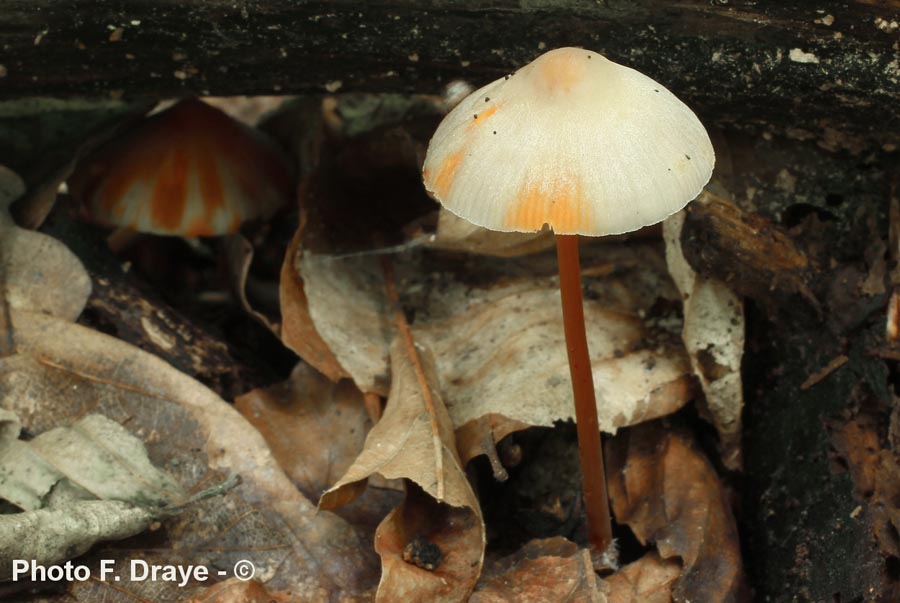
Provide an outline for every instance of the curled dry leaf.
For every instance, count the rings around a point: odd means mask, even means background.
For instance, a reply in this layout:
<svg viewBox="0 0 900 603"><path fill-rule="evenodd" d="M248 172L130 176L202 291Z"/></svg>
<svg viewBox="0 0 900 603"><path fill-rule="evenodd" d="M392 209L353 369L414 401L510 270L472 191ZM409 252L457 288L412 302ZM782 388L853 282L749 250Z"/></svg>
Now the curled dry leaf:
<svg viewBox="0 0 900 603"><path fill-rule="evenodd" d="M554 264L534 257L519 261L478 258L437 258L432 254L412 252L395 257L404 305L414 312L416 338L432 348L442 382L442 392L455 427L479 431L479 437L460 436L467 441L481 442L482 417L491 414L504 417L513 423L492 422L498 439L519 425L549 425L572 416L568 367L556 277L538 273L535 267ZM601 430L614 432L617 428L677 411L689 398L693 389L686 357L664 330L648 328L633 312L648 308L665 287L635 268L649 252L641 247L616 252L606 247L601 252L612 260L599 261L600 252L587 255L588 294L585 306ZM387 352L392 330L380 267L376 258L364 255L338 257L304 253L300 261L311 318L318 332L361 389L383 393L387 382ZM628 287L617 272L617 260L627 267ZM471 453L461 452L465 461Z"/></svg>
<svg viewBox="0 0 900 603"><path fill-rule="evenodd" d="M4 407L17 413L25 429L36 434L94 411L120 423L146 444L151 462L167 471L189 491L201 490L231 474L239 474L244 482L225 496L193 505L178 516L166 520L158 538L147 550L96 549L84 562L94 565L99 558L114 559L121 568L131 557L162 564L200 565L230 571L240 558L254 562L257 577L272 591L291 591L292 600L305 602L364 601L377 579L377 562L366 544L346 522L328 512L319 512L303 497L277 465L259 433L228 404L200 384L155 357L125 343L66 321L20 311L15 313L18 355L0 359L0 397ZM171 583L125 581L126 577L113 588L99 581L73 583L70 594L82 600L131 601L136 599L177 600L201 593L206 585L192 584L182 589Z"/></svg>
<svg viewBox="0 0 900 603"><path fill-rule="evenodd" d="M5 283L5 299L10 308L17 308L73 320L80 314L91 291L91 280L78 258L58 241L46 235L17 227L8 213L9 206L24 190L24 185L18 177L5 167L0 166L0 284Z"/></svg>
<svg viewBox="0 0 900 603"><path fill-rule="evenodd" d="M588 551L561 537L531 541L514 554L486 567L484 578L468 603L606 603L607 599L601 582L596 576Z"/></svg>
<svg viewBox="0 0 900 603"><path fill-rule="evenodd" d="M250 316L277 336L280 335L281 326L276 321L272 320L262 312L257 310L252 307L247 295L248 277L254 254L253 245L241 233L234 233L224 237L223 244L225 251L231 287L242 309Z"/></svg>
<svg viewBox="0 0 900 603"><path fill-rule="evenodd" d="M480 572L485 544L485 533L479 505L461 465L455 449L453 426L440 398L433 360L428 351L416 351L414 358L399 337L391 347L392 378L390 395L383 417L370 431L363 451L349 470L320 500L320 508L332 508L347 503L359 494L369 476L376 473L386 478L404 478L412 482L405 502L382 522L376 535L376 548L382 556L382 577L378 592L378 601L417 600L440 602L464 601L474 586ZM417 536L421 536L441 548L442 559L432 572L403 560L403 550ZM429 391L422 392L418 370L423 374Z"/></svg>
<svg viewBox="0 0 900 603"><path fill-rule="evenodd" d="M671 603L673 599L672 591L675 583L681 573L681 564L675 560L662 559L655 552L651 552L638 560L623 567L606 579L609 589L608 603Z"/></svg>
<svg viewBox="0 0 900 603"><path fill-rule="evenodd" d="M741 369L745 332L742 300L720 280L701 278L689 265L682 252L681 233L685 218L683 211L664 221L664 233L669 270L682 296L684 317L682 337L690 358L692 369L700 382L705 395L704 411L718 431L723 462L729 469L740 469L742 465L741 438L741 415L743 404Z"/></svg>
<svg viewBox="0 0 900 603"><path fill-rule="evenodd" d="M424 601L442 603L466 601L480 574L484 548L484 524L478 509L452 507L437 501L412 483L405 501L385 518L376 532L375 547L382 560L382 574L376 601L386 603L397 601Z"/></svg>
<svg viewBox="0 0 900 603"><path fill-rule="evenodd" d="M709 462L684 434L667 430L659 421L636 426L615 437L607 447L609 460L607 471L611 502L617 521L628 525L643 544L655 542L662 559L681 558L682 570L674 584L673 600L700 603L728 603L745 600L746 592L736 524L722 486Z"/></svg>

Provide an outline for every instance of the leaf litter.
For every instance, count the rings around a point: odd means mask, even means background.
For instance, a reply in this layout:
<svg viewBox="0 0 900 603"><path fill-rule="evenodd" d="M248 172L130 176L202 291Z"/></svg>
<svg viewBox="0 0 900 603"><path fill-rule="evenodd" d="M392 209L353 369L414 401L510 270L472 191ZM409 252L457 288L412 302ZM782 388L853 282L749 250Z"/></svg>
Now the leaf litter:
<svg viewBox="0 0 900 603"><path fill-rule="evenodd" d="M367 600L378 575L373 556L348 523L329 512L317 512L314 506L291 484L256 430L214 393L157 358L126 343L68 321L78 314L71 299L60 305L66 309L61 318L31 311L14 297L10 308L17 352L0 360L0 399L5 410L16 414L25 432L36 435L64 425L73 425L87 415L102 415L128 429L146 448L151 463L171 476L187 493L197 493L237 473L243 484L214 501L201 501L164 521L152 547L120 548L110 545L94 549L85 562L93 565L99 558L113 558L121 568L131 558L159 564L199 565L230 571L242 557L254 562L258 576L272 590L290 592L294 600L312 601L355 600ZM89 600L125 601L140 597L156 600L180 600L200 592L206 587L195 583L182 588L171 582L123 582L114 586L95 580L69 584L70 595ZM20 287L16 271L15 281L6 280L7 289L22 290L41 300L46 288L68 291L81 306L86 296L65 286L70 276L50 273L36 286ZM146 513L135 526L149 524ZM15 432L7 420L5 433Z"/></svg>
<svg viewBox="0 0 900 603"><path fill-rule="evenodd" d="M683 431L657 420L633 427L611 440L607 448L609 463L607 471L612 509L618 522L626 524L642 544L654 543L662 559L681 559L681 573L672 585L673 600L705 603L738 601L747 595L736 523L724 489L711 465Z"/></svg>
<svg viewBox="0 0 900 603"><path fill-rule="evenodd" d="M423 391L416 366L406 346L398 339L390 349L393 374L391 390L384 415L369 433L364 449L351 467L320 500L320 508L329 509L347 503L360 494L367 478L375 472L388 479L403 478L415 483L408 490L407 499L382 522L376 534L376 548L382 556L382 577L378 592L378 600L393 601L402 593L415 593L417 598L432 601L462 601L473 588L479 574L483 556L485 533L479 505L456 452L452 423L438 393L434 364L429 351L419 352L427 389ZM411 539L420 534L445 551L443 561L431 572L402 560L403 551ZM424 400L431 397L431 405Z"/></svg>
<svg viewBox="0 0 900 603"><path fill-rule="evenodd" d="M561 328L561 311L553 254L503 258L427 250L417 242L386 248L393 253L401 302L414 319L412 326L416 339L432 349L442 381L442 392L455 426L481 430L483 416L493 415L497 440L522 425L549 425L572 416L567 360ZM361 390L385 395L390 383L388 351L393 336L389 305L385 295L378 247L366 247L366 239L356 235L365 228L354 224L352 185L342 183L353 176L336 175L323 166L301 186L301 204L307 216L284 263L296 269L288 284L282 283L282 301L302 310L299 317L318 349L308 355L300 345L291 346L313 365L321 365L322 343L343 373L349 374ZM676 295L664 272L662 257L652 245L593 244L586 249L584 262L588 290L586 308L601 428L611 433L622 426L674 412L693 396L688 359L670 329L640 319L660 297L673 299ZM412 152L407 150L397 161L416 174ZM414 201L420 206L428 207L419 186ZM387 243L403 239L389 232L381 237ZM375 189L366 199L378 198L381 193Z"/></svg>
<svg viewBox="0 0 900 603"><path fill-rule="evenodd" d="M125 426L146 444L151 462L169 472L191 493L236 471L245 482L216 505L207 502L167 520L150 539L153 549L140 548L146 539L93 551L91 559L112 554L225 566L240 552L259 560L257 582L150 589L129 583L127 596L198 601L264 600L343 601L381 600L490 601L669 601L690 591L692 576L707 563L707 546L666 546L665 529L644 530L644 542L661 542L662 558L651 551L602 581L594 574L585 551L564 540L530 543L499 565L490 560L480 582L485 533L479 502L467 479L466 463L477 454L489 454L502 437L533 425L550 425L570 412L568 381L561 341L553 255L543 252L553 241L547 233L499 238L429 209L417 177L422 140L401 128L384 128L372 140L347 139L331 150L342 182L321 169L302 182L303 224L284 259L281 282L282 338L326 378L300 364L289 382L243 396L237 405L269 443L211 392L149 355L67 322L22 313L21 351L0 364L0 388L29 433L41 433L96 411ZM583 252L594 370L600 398L616 405L601 408L604 429L610 431L677 411L694 396L691 361L678 338L682 319L671 309L679 296L666 275L660 245L637 239L586 245ZM406 499L383 520L373 538L382 566L380 585L369 531L323 510L317 516L309 501L346 467L346 474L323 498L322 506L359 495L375 471L407 480ZM402 309L409 315L434 409L425 421L421 382L409 352L398 353L379 255L392 251ZM727 515L720 486L708 463L695 451L681 474L684 483L703 482L690 499L715 517ZM410 449L422 452L404 466L394 466L372 450L389 449L414 428L418 435ZM358 402L364 394L389 397L383 418L370 430L360 454L360 438L370 428ZM70 585L75 596L127 600L103 583ZM352 224L331 228L349 209L344 196L369 205ZM292 442L316 429L342 442ZM622 432L631 442L660 440L640 427ZM671 488L661 495L676 508L684 504ZM63 344L75 340L87 342L77 353ZM79 391L70 406L63 403L63 392Z"/></svg>

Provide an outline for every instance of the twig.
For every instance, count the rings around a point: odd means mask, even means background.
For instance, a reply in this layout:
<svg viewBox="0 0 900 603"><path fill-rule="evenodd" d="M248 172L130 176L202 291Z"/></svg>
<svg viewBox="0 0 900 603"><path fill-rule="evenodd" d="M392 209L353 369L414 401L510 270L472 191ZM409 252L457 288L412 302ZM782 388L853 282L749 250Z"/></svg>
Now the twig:
<svg viewBox="0 0 900 603"><path fill-rule="evenodd" d="M826 366L812 374L801 384L800 389L804 391L809 389L826 378L841 367L848 362L849 358L847 355L841 354L832 359Z"/></svg>

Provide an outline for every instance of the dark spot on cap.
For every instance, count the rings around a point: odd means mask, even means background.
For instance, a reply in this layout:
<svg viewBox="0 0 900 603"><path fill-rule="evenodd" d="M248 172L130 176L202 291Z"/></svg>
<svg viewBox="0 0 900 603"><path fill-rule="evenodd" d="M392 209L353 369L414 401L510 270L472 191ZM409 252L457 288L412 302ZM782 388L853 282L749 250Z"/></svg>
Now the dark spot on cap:
<svg viewBox="0 0 900 603"><path fill-rule="evenodd" d="M654 89L654 92L658 93L659 91L659 89Z"/></svg>
<svg viewBox="0 0 900 603"><path fill-rule="evenodd" d="M489 102L490 100L490 98L489 97L485 97L485 102Z"/></svg>
<svg viewBox="0 0 900 603"><path fill-rule="evenodd" d="M496 135L497 133L497 131L493 131L493 134Z"/></svg>
<svg viewBox="0 0 900 603"><path fill-rule="evenodd" d="M587 57L589 59L593 58L592 57L592 55L588 54Z"/></svg>
<svg viewBox="0 0 900 603"><path fill-rule="evenodd" d="M691 157L689 155L685 154L686 159L689 161L691 160Z"/></svg>
<svg viewBox="0 0 900 603"><path fill-rule="evenodd" d="M666 170L671 172L672 171L671 168L666 168L668 169Z"/></svg>
<svg viewBox="0 0 900 603"><path fill-rule="evenodd" d="M479 115L475 114L473 115L473 119L477 120L478 116Z"/></svg>

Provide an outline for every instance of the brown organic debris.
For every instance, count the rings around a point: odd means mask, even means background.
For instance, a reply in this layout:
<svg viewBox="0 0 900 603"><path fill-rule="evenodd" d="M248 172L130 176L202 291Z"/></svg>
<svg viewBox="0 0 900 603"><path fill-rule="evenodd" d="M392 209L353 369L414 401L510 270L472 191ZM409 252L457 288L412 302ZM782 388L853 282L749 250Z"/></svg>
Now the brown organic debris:
<svg viewBox="0 0 900 603"><path fill-rule="evenodd" d="M604 593L605 587L595 574L588 551L561 537L531 541L513 555L491 563L486 567L484 578L468 603L604 603L608 600Z"/></svg>
<svg viewBox="0 0 900 603"><path fill-rule="evenodd" d="M693 268L702 276L721 280L739 294L760 301L772 311L799 298L803 300L817 312L821 313L820 304L813 291L818 268L808 256L781 227L761 216L744 212L736 206L706 191L697 201L689 206L681 240L685 257Z"/></svg>
<svg viewBox="0 0 900 603"><path fill-rule="evenodd" d="M379 526L375 538L375 548L382 560L382 575L375 601L386 603L408 600L446 603L466 601L480 575L484 548L484 525L479 511L468 508L457 508L438 502L415 485L410 483L406 500L389 514Z"/></svg>
<svg viewBox="0 0 900 603"><path fill-rule="evenodd" d="M403 597L439 602L461 601L471 591L480 572L485 543L485 533L480 508L457 455L452 424L438 392L434 361L427 350L416 345L412 352L399 336L391 348L392 379L390 393L383 417L369 432L364 450L345 474L320 500L320 507L328 509L348 503L361 493L369 476L376 473L388 479L403 478L410 481L406 501L383 521L376 534L376 549L382 557L382 578L378 592L378 601L396 601ZM423 570L403 560L403 551L416 536L423 536L440 548L445 557L434 571ZM422 391L422 378L428 394Z"/></svg>
<svg viewBox="0 0 900 603"><path fill-rule="evenodd" d="M608 447L610 460L608 474L613 510L618 522L627 524L642 543L655 543L662 559L681 558L682 570L674 584L673 597L676 601L688 600L698 603L722 603L745 600L746 593L737 528L722 485L708 461L684 433L665 428L662 422L657 421L636 426L612 440Z"/></svg>
<svg viewBox="0 0 900 603"><path fill-rule="evenodd" d="M886 557L900 557L900 544L896 536L900 527L900 460L898 456L896 427L898 423L898 412L895 405L890 422L892 426L890 435L885 433L885 418L882 413L867 409L848 411L842 416L828 421L827 427L834 450L834 466L837 471L847 470L852 478L855 497L866 503L865 508L870 514L876 540L879 548ZM895 581L893 588L900 593L900 588Z"/></svg>
<svg viewBox="0 0 900 603"><path fill-rule="evenodd" d="M662 559L657 553L651 552L638 560L627 565L606 579L609 586L609 603L671 603L673 599L673 589L681 573L681 565L678 561Z"/></svg>

